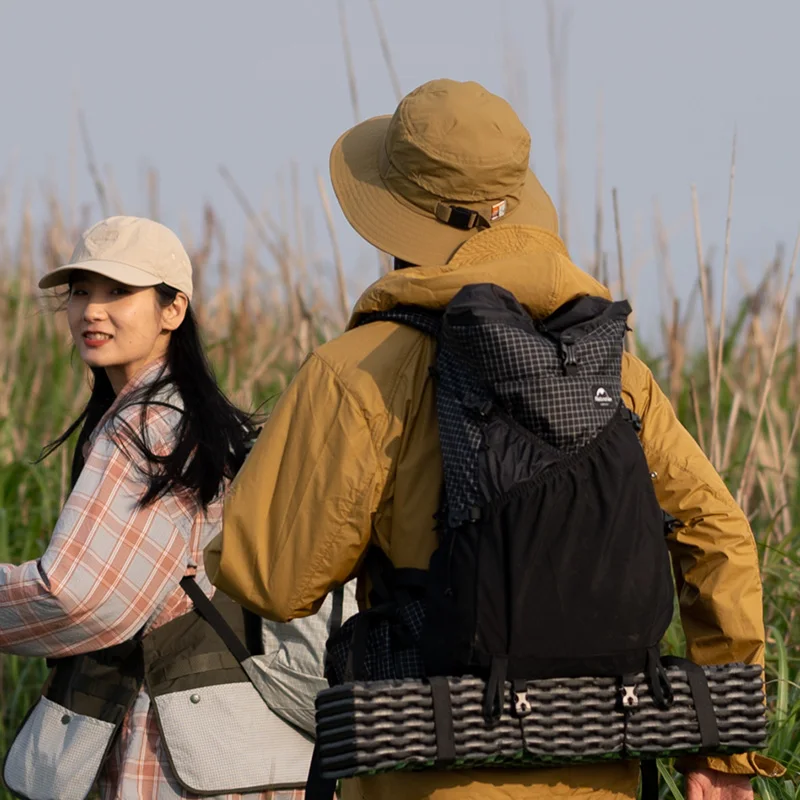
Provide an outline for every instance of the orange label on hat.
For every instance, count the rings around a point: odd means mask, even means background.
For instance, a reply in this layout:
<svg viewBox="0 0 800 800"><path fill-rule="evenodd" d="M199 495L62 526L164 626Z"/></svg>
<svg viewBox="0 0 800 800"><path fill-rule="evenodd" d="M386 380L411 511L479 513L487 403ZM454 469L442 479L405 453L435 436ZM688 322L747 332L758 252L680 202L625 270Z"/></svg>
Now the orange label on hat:
<svg viewBox="0 0 800 800"><path fill-rule="evenodd" d="M504 216L506 212L507 204L506 200L502 200L492 205L491 210L490 220L494 221Z"/></svg>

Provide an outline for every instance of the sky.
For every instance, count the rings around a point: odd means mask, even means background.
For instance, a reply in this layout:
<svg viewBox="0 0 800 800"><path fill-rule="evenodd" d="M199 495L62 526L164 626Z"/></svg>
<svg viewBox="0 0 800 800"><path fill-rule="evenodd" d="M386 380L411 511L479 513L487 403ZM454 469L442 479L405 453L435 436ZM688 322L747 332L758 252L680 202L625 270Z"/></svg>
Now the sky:
<svg viewBox="0 0 800 800"><path fill-rule="evenodd" d="M11 226L26 196L41 220L46 213L44 194L53 187L68 206L73 197L92 221L101 216L76 128L77 107L83 112L98 164L106 176L109 166L125 213L147 214L146 170L159 170L161 219L181 233L199 234L203 203L212 202L234 251L241 248L248 222L219 170L224 165L254 205L293 225L292 174L296 171L306 248L326 268L331 256L316 183L317 172L326 180L329 147L355 120L345 68L337 0L137 0L136 4L91 0L0 0L0 175L10 190ZM736 131L737 153L731 256L755 281L781 241L790 251L800 225L799 160L800 86L796 40L800 25L800 2L789 0L554 0L557 22L567 27L557 51L566 64L565 93L570 249L578 265L591 265L599 151L605 212L604 243L613 273L617 258L611 201L611 188L617 188L629 289L644 324L656 317L658 287L653 241L655 203L664 219L681 294L686 296L697 276L690 186L697 185L704 248L714 248L719 270L724 239L732 141ZM532 166L554 199L558 198L553 106L545 0L377 0L403 92L438 76L474 80L510 100L532 133ZM368 0L344 0L361 118L394 112L396 99L382 54ZM349 227L336 208L335 223L347 266L352 298L377 276L376 254Z"/></svg>

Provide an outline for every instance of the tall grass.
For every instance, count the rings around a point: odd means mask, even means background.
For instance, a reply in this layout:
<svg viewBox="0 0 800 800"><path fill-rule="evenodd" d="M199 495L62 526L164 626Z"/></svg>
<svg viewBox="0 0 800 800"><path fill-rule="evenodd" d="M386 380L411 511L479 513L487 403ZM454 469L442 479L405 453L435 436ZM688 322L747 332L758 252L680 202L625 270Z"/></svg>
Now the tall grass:
<svg viewBox="0 0 800 800"><path fill-rule="evenodd" d="M657 237L658 271L663 278L661 336L657 343L636 339L633 345L655 372L685 426L700 441L749 516L757 539L765 594L765 617L768 628L769 753L787 765L792 773L783 781L757 781L757 790L763 798L796 798L800 789L796 776L800 766L800 622L798 615L800 576L800 494L797 435L800 418L800 352L797 315L789 321L786 302L789 266L780 252L755 287L743 285L744 299L721 318L715 315L720 299L712 297L713 271L703 253L698 219L698 286L683 294L702 295L702 320L696 302L685 308L670 273L666 236ZM26 211L19 233L0 238L0 563L19 563L42 554L68 489L69 454L65 448L42 464L33 463L42 448L77 415L88 394L85 371L71 351L64 319L34 287L38 275L67 258L78 231L66 224L58 202L53 198L50 219L36 227ZM341 258L331 224L333 254L322 271L303 247L300 231L286 232L255 212L238 193L253 234L235 268L229 263L224 232L210 206L201 215L199 240L190 248L196 271L197 308L206 336L209 355L222 386L242 405L251 409L276 397L313 344L334 335L343 325L348 299ZM0 655L0 751L5 752L22 717L35 698L45 676L43 661ZM708 340L697 352L689 347L691 327L701 322ZM680 784L665 765L664 796L681 797ZM682 645L679 627L672 627L667 645L678 652ZM265 251L276 270L270 273L259 261ZM232 190L239 191L229 174L225 176ZM324 209L328 202L320 181ZM599 258L592 270L600 274Z"/></svg>

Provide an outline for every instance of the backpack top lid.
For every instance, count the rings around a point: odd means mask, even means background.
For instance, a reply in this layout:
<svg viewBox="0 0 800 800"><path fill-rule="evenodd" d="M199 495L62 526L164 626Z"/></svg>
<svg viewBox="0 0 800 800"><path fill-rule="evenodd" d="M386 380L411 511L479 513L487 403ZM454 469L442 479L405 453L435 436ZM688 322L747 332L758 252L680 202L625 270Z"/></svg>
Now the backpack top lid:
<svg viewBox="0 0 800 800"><path fill-rule="evenodd" d="M630 305L625 301L612 302L601 297L581 296L566 303L544 320L535 321L509 290L493 284L473 284L461 288L442 313L414 307L400 307L364 318L363 322L386 320L409 325L437 338L437 406L445 483L445 516L448 526L456 526L469 519L482 497L478 469L483 426L490 410L498 411L541 440L541 447L553 450L555 458L563 458L581 449L599 434L617 413L621 402L621 363Z"/></svg>

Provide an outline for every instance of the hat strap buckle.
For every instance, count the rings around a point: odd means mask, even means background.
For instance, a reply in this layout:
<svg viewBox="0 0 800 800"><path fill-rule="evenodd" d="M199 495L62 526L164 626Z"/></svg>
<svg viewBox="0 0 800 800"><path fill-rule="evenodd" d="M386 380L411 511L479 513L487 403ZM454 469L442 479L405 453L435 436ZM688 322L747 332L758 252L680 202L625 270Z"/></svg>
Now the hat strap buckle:
<svg viewBox="0 0 800 800"><path fill-rule="evenodd" d="M474 210L459 206L450 205L442 202L438 202L434 212L436 219L443 223L462 230L470 230L474 228L491 227L490 222L482 215Z"/></svg>

